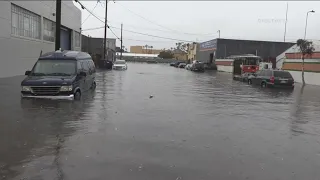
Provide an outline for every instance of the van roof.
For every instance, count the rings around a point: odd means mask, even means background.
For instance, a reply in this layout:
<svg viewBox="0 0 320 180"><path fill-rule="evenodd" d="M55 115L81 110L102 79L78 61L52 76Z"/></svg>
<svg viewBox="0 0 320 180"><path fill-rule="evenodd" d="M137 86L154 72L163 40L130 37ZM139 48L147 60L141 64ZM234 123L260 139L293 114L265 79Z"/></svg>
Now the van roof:
<svg viewBox="0 0 320 180"><path fill-rule="evenodd" d="M42 55L37 59L40 60L76 60L91 59L91 56L87 53L79 51L63 50L64 51L59 50L57 51L49 52Z"/></svg>

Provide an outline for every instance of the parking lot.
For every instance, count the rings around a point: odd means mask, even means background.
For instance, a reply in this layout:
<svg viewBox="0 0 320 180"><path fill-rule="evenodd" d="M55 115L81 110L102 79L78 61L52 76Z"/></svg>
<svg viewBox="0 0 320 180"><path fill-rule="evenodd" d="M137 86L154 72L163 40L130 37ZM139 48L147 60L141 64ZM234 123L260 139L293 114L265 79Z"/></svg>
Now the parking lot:
<svg viewBox="0 0 320 180"><path fill-rule="evenodd" d="M99 179L118 180L188 180L239 179L280 180L315 180L320 178L320 86L306 86L303 90L298 83L294 91L263 89L232 80L231 74L212 71L198 73L171 67L166 64L151 64L129 63L127 71L97 71L97 89L93 92L87 92L80 101L21 100L19 92L22 76L0 79L1 100L0 105L0 179L7 180L11 179L38 180L46 179L81 180L95 180Z"/></svg>

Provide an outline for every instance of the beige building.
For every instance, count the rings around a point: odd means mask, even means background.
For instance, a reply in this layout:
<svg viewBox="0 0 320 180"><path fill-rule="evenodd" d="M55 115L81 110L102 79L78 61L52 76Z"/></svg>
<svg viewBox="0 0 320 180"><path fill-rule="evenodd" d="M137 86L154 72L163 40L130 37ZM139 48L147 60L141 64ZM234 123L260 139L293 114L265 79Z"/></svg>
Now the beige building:
<svg viewBox="0 0 320 180"><path fill-rule="evenodd" d="M187 61L188 60L187 57L188 57L187 53L181 50L177 49L176 49L172 51L174 55L174 57L176 60L180 60Z"/></svg>
<svg viewBox="0 0 320 180"><path fill-rule="evenodd" d="M130 53L143 54L158 54L162 51L164 50L154 49L151 47L153 46L147 46L149 47L143 46L130 46Z"/></svg>
<svg viewBox="0 0 320 180"><path fill-rule="evenodd" d="M197 43L193 43L188 46L187 58L190 63L194 60L196 60L196 56L197 48L198 44Z"/></svg>

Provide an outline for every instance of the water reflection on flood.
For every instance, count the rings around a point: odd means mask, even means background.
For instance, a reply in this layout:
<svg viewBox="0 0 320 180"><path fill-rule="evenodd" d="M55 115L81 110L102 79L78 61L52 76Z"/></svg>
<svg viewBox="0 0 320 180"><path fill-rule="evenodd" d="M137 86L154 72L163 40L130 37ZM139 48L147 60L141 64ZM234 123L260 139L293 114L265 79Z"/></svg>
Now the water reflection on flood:
<svg viewBox="0 0 320 180"><path fill-rule="evenodd" d="M320 175L319 171L320 165L320 110L319 86L307 86L302 89L298 84L294 91L255 88L233 80L229 74L217 72L196 73L159 64L147 64L131 63L127 71L101 71L97 73L97 90L86 93L81 101L21 100L19 96L19 83L23 77L0 79L1 98L0 109L1 124L0 129L0 179L75 179L79 180L94 179L135 179L139 180L188 179L267 179L317 179Z"/></svg>

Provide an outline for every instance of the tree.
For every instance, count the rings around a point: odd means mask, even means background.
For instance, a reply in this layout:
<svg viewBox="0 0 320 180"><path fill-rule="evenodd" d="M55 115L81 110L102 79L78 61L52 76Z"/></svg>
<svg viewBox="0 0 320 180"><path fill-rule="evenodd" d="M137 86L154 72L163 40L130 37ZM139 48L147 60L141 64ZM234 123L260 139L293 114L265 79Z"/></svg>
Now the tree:
<svg viewBox="0 0 320 180"><path fill-rule="evenodd" d="M168 51L170 50L166 51L161 51L158 56L159 58L168 59L172 59L174 57L174 53L173 55L172 51Z"/></svg>
<svg viewBox="0 0 320 180"><path fill-rule="evenodd" d="M315 49L314 49L312 41L308 41L303 39L298 39L297 42L297 46L298 46L300 51L302 55L301 57L302 61L302 82L303 86L305 85L304 72L304 60L306 56L307 54L307 56L311 56Z"/></svg>
<svg viewBox="0 0 320 180"><path fill-rule="evenodd" d="M188 51L189 43L187 44L183 42L179 42L177 43L176 44L176 49L179 50L184 51L182 52L187 52Z"/></svg>

